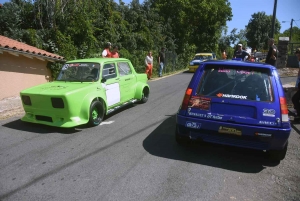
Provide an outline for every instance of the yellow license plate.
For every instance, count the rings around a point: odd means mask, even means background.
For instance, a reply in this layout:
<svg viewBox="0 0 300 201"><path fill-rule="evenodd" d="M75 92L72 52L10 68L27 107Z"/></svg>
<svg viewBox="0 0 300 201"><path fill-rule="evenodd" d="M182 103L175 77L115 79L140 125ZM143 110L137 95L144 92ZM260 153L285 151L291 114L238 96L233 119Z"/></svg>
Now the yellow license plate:
<svg viewBox="0 0 300 201"><path fill-rule="evenodd" d="M241 136L242 135L242 131L238 129L234 128L227 127L221 126L220 125L218 132L220 133L229 134Z"/></svg>

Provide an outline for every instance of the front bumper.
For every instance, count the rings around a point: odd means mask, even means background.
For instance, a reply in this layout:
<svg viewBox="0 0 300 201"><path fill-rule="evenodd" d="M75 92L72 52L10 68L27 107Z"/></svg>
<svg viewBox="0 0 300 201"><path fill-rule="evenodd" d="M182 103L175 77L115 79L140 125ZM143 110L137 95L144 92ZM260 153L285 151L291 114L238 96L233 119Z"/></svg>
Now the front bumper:
<svg viewBox="0 0 300 201"><path fill-rule="evenodd" d="M195 65L193 66L189 66L189 72L194 72L198 69L199 65Z"/></svg>
<svg viewBox="0 0 300 201"><path fill-rule="evenodd" d="M202 140L202 141L239 147L246 148L261 150L279 150L283 149L287 142L290 134L291 129L286 129L271 127L267 127L248 125L244 125L225 122L204 119L188 118L184 116L177 114L176 119L176 134L179 136L192 139L193 140ZM220 127L225 128L233 128L242 132L230 133L225 133L220 132ZM187 126L187 122L193 122L199 128L192 128ZM262 134L266 134L265 136L257 135L257 133Z"/></svg>

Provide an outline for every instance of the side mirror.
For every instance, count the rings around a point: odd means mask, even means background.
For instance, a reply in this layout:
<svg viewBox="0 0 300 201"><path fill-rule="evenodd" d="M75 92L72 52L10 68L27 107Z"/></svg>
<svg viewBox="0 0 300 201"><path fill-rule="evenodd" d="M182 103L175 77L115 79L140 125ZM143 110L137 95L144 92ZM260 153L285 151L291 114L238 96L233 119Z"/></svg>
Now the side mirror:
<svg viewBox="0 0 300 201"><path fill-rule="evenodd" d="M105 83L107 80L106 78L102 78L101 81L101 83Z"/></svg>

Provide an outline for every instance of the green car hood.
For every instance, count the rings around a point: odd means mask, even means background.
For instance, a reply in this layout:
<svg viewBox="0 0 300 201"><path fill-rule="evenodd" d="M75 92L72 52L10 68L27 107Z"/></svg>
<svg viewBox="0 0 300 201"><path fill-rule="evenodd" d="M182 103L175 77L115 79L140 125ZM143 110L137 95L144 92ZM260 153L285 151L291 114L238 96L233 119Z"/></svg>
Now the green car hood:
<svg viewBox="0 0 300 201"><path fill-rule="evenodd" d="M75 93L83 90L87 90L89 88L95 87L96 83L86 82L69 82L57 81L53 81L55 82L50 82L32 87L21 91L21 94L27 94L46 95L66 95Z"/></svg>

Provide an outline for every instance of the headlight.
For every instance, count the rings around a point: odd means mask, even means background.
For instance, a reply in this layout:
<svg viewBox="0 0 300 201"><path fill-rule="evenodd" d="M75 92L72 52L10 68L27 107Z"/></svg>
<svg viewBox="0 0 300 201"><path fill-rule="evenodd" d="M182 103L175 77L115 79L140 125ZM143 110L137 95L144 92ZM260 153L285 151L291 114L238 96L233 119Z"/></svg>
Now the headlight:
<svg viewBox="0 0 300 201"><path fill-rule="evenodd" d="M31 102L31 100L29 96L22 95L22 100L25 105L32 105Z"/></svg>
<svg viewBox="0 0 300 201"><path fill-rule="evenodd" d="M190 62L191 67L193 65L195 64L192 62Z"/></svg>

